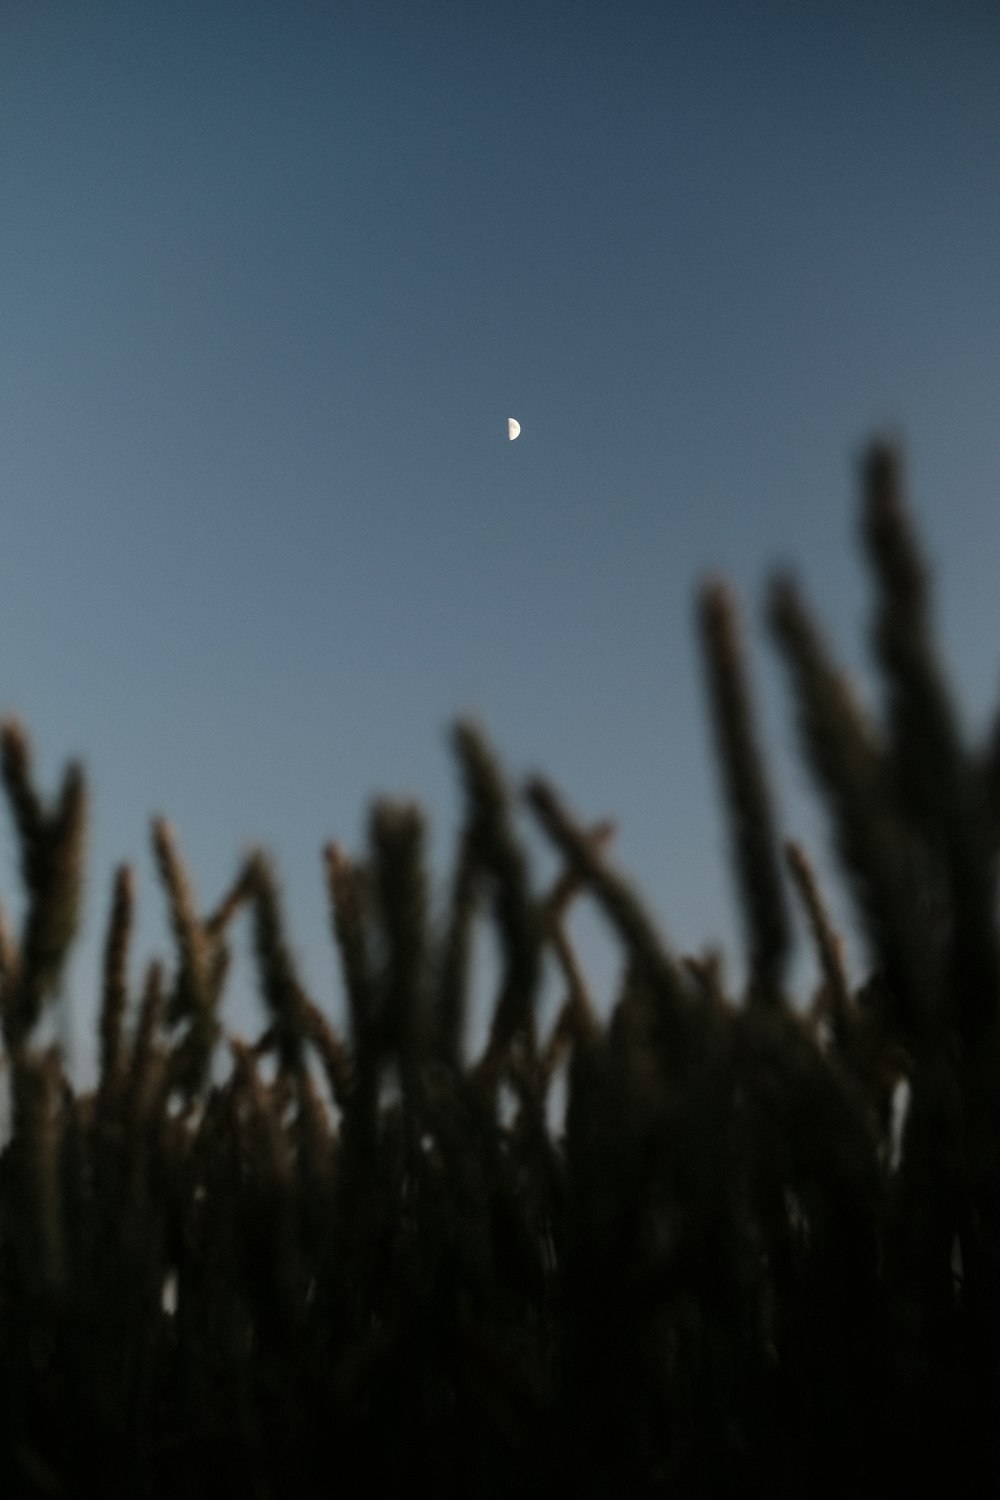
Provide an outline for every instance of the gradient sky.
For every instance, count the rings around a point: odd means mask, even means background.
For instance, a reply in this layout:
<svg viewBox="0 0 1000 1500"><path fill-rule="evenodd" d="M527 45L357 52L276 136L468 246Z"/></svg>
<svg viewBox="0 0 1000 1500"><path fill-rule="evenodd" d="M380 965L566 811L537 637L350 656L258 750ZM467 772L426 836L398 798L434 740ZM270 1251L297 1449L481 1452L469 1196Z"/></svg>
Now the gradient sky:
<svg viewBox="0 0 1000 1500"><path fill-rule="evenodd" d="M480 717L513 779L543 768L583 816L617 818L616 861L639 881L673 945L687 953L721 942L734 985L744 968L692 611L697 580L719 570L739 589L784 833L807 839L826 871L826 824L799 764L783 670L760 622L765 583L775 563L794 565L843 661L867 688L868 579L857 545L856 462L864 439L889 425L906 440L913 508L935 568L940 635L972 733L983 731L1000 688L1000 8L992 4L710 3L268 3L0 0L0 707L26 719L47 795L71 755L84 759L94 800L84 934L69 973L74 1066L90 1076L100 953L115 862L135 864L141 905L132 977L170 945L148 839L152 813L171 817L205 908L218 899L248 844L260 841L277 859L293 943L309 986L336 1016L342 1003L323 890L321 847L332 836L359 850L374 793L415 796L433 817L433 868L447 870L460 802L445 729L461 712ZM228 1020L256 1031L247 926L240 923ZM581 915L576 930L606 1005L615 969L598 923ZM22 910L16 846L6 806L0 826L0 891L14 917ZM554 863L525 819L542 876Z"/></svg>

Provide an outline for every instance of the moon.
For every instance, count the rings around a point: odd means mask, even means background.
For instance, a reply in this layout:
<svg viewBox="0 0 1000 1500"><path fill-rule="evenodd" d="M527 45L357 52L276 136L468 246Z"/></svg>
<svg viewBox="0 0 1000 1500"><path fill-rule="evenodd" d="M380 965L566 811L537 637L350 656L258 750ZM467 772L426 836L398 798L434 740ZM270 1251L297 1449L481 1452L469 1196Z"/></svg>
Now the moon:
<svg viewBox="0 0 1000 1500"><path fill-rule="evenodd" d="M520 423L512 417L508 419L508 436L510 441L514 441L519 436L521 429Z"/></svg>

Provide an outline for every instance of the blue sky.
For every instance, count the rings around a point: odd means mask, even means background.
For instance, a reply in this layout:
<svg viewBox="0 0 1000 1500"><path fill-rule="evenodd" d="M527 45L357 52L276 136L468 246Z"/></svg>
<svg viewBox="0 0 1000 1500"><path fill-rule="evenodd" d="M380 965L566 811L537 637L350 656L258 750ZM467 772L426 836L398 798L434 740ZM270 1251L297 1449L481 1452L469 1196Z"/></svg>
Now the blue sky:
<svg viewBox="0 0 1000 1500"><path fill-rule="evenodd" d="M0 706L25 718L47 792L71 755L84 759L94 800L85 926L69 975L74 1065L89 1075L100 952L115 862L136 865L141 910L132 975L170 946L148 841L152 813L171 817L205 907L219 897L248 844L262 842L277 860L293 942L310 988L338 1016L341 996L323 894L321 844L332 836L359 850L374 793L415 796L433 819L433 869L447 870L460 799L444 731L460 712L481 719L513 778L543 768L587 818L617 818L616 860L637 879L678 951L722 943L734 985L744 970L692 611L698 579L722 571L740 591L783 831L809 841L826 872L826 825L799 764L781 667L760 624L764 585L775 563L795 566L843 660L867 689L868 580L857 548L856 459L865 437L890 425L906 439L914 511L936 570L941 637L972 733L980 733L998 696L1000 508L1000 11L988 4L642 4L167 3L4 1L0 8ZM616 972L599 924L582 912L575 929L606 1005ZM256 1030L248 932L241 928L228 1020ZM0 822L0 891L15 917L21 902L12 829ZM525 820L541 877L554 865ZM804 955L796 974L804 995L814 967Z"/></svg>

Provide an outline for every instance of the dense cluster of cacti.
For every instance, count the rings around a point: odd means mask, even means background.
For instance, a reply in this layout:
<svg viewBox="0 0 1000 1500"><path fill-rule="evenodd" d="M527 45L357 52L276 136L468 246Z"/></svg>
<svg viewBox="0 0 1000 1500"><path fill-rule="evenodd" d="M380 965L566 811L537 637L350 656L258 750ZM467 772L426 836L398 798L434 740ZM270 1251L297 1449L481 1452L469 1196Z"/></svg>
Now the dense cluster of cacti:
<svg viewBox="0 0 1000 1500"><path fill-rule="evenodd" d="M135 1005L127 981L134 881L118 871L106 942L98 1086L86 1095L71 1087L58 1049L39 1040L78 921L86 811L83 777L72 766L51 810L36 794L24 730L3 724L2 773L21 847L27 906L19 937L0 919L0 1007L13 1130L0 1159L0 1471L12 1496L332 1495L360 1481L369 1494L645 1496L856 1494L995 1474L1000 1324L1000 951L996 922L996 855L1000 839L1000 737L980 754L964 749L930 642L926 577L901 499L895 454L875 446L864 466L864 536L878 586L874 644L886 691L884 723L872 723L834 663L792 581L774 583L769 621L790 668L805 753L820 786L875 968L854 988L805 851L778 838L759 754L733 601L721 583L704 587L699 618L745 920L749 979L745 996L727 997L714 958L676 958L604 851L610 826L582 827L548 783L532 780L523 797L564 863L552 889L536 890L507 786L480 732L463 723L453 736L467 804L444 915L431 900L420 810L385 800L374 805L364 858L326 848L331 917L350 1011L345 1039L305 992L285 941L274 872L264 854L251 857L214 911L200 913L169 825L157 821L152 834L177 946L173 970L153 961ZM622 944L621 990L604 1025L567 936L566 909L582 889L596 900ZM221 1009L232 921L248 911L269 1025L254 1043L224 1034ZM503 953L488 1043L471 1061L463 1044L474 924L492 920ZM808 1012L791 1001L789 876L819 951L822 980ZM538 996L547 951L560 967L566 998L550 1035L539 1034ZM561 1133L548 1126L547 1097L564 1068L567 1104ZM901 1144L892 1138L901 1084L910 1097Z"/></svg>

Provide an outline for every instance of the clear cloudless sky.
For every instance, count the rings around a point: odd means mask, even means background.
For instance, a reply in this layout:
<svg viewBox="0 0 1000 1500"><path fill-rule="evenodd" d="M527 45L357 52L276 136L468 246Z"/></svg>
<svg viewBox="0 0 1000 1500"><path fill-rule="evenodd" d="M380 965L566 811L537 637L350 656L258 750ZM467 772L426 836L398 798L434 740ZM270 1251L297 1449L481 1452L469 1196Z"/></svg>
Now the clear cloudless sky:
<svg viewBox="0 0 1000 1500"><path fill-rule="evenodd" d="M71 755L83 758L93 798L84 930L68 975L74 1068L91 1077L100 955L115 863L132 861L140 890L134 985L155 952L173 957L151 851L149 817L170 816L205 909L220 897L247 846L260 841L277 860L292 941L307 983L335 1017L343 1006L323 887L321 845L332 836L360 851L374 793L416 797L429 811L434 875L448 870L461 802L446 727L463 712L481 719L513 781L541 768L586 819L617 818L616 853L681 953L722 944L734 988L745 967L692 609L699 578L721 571L738 590L783 833L805 838L833 882L825 819L798 758L783 669L761 620L766 579L778 562L794 566L843 662L874 695L867 648L869 580L857 543L856 459L867 436L890 427L905 439L913 510L935 569L940 637L971 735L983 734L1000 689L1000 7L970 0L548 3L249 0L0 0L0 708L24 716L47 796ZM260 1024L244 921L226 1019L244 1032ZM606 1009L617 971L601 924L583 912L575 929ZM23 909L14 828L3 808L0 891L15 921ZM522 825L541 881L556 865L526 814ZM814 974L800 923L802 998Z"/></svg>

